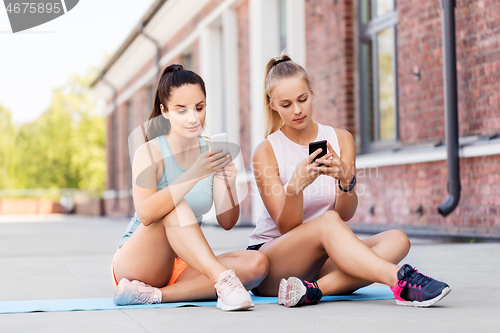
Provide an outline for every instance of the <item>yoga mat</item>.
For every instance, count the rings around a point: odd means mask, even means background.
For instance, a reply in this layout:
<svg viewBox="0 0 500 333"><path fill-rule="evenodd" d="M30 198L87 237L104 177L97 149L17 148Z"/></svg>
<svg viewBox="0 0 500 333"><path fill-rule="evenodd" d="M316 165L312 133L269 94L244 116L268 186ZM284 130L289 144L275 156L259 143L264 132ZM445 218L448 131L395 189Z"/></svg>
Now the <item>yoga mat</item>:
<svg viewBox="0 0 500 333"><path fill-rule="evenodd" d="M216 301L186 302L168 303L145 305L136 305L118 306L114 304L112 298L90 298L86 299L70 299L48 300L20 301L0 302L0 314L38 312L82 311L97 310L139 309L158 308L170 308L186 306L216 306ZM379 286L362 288L350 295L334 296L324 296L320 302L327 302L343 300L349 300L353 301L360 300L367 300L390 299L394 298L393 294L388 287L380 287ZM255 305L264 304L277 304L277 297L260 297L252 295L252 298Z"/></svg>

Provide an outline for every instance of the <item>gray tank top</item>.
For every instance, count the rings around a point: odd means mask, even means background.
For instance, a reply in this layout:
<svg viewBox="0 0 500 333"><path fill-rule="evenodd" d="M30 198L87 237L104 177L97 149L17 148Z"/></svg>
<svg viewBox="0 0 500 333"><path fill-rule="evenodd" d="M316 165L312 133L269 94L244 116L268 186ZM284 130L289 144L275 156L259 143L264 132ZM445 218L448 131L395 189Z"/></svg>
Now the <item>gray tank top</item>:
<svg viewBox="0 0 500 333"><path fill-rule="evenodd" d="M184 197L196 217L197 221L201 223L204 214L206 214L211 209L213 202L213 175L210 175L197 183ZM157 139L161 150L162 158L164 162L164 172L161 179L157 183L157 192L165 188L179 178L186 170L177 164L168 144L166 137L162 135L156 138ZM127 228L126 232L119 243L118 248L122 247L141 223L136 212ZM199 137L199 141L201 154L209 149L207 142L203 138Z"/></svg>

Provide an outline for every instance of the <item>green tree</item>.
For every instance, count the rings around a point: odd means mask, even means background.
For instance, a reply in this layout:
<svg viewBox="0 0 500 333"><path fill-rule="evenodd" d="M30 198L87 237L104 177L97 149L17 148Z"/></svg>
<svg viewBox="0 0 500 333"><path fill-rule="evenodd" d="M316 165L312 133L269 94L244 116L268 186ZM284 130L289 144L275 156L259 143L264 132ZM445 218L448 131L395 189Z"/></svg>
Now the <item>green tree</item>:
<svg viewBox="0 0 500 333"><path fill-rule="evenodd" d="M17 185L15 180L12 176L12 171L14 168L15 146L15 140L16 132L11 120L11 114L9 110L0 105L0 189L9 188L15 188Z"/></svg>
<svg viewBox="0 0 500 333"><path fill-rule="evenodd" d="M0 157L10 162L0 162L1 173L0 188L75 188L100 191L104 190L105 174L105 118L98 114L95 99L88 84L95 76L96 69L85 76L72 76L66 86L54 90L50 107L35 120L24 124L16 129L10 124L10 113L4 109L0 109L0 123L2 146L0 150ZM3 177L5 169L10 177ZM11 132L5 129L10 128Z"/></svg>

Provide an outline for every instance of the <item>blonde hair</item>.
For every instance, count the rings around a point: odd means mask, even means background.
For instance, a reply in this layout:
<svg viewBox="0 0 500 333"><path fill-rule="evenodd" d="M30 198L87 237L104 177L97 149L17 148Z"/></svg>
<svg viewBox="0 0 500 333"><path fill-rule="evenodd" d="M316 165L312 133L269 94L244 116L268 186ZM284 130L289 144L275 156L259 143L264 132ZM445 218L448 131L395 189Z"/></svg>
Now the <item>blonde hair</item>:
<svg viewBox="0 0 500 333"><path fill-rule="evenodd" d="M310 89L311 86L309 78L303 67L292 61L290 57L283 52L279 58L272 58L268 61L265 69L263 89L264 97L264 108L265 130L265 136L266 138L271 134L281 128L284 124L278 112L271 109L270 102L270 97L272 90L280 80L287 78L293 78L298 76L304 79Z"/></svg>

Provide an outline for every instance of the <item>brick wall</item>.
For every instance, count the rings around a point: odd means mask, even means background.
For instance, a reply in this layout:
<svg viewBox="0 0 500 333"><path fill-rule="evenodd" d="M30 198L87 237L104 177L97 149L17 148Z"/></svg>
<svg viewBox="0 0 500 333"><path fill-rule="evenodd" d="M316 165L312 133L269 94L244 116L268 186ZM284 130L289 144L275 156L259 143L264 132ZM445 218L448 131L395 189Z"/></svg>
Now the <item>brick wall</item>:
<svg viewBox="0 0 500 333"><path fill-rule="evenodd" d="M473 135L489 135L500 132L500 2L496 0L458 0L456 14L457 56L457 65L459 85L459 110L460 132L462 136Z"/></svg>
<svg viewBox="0 0 500 333"><path fill-rule="evenodd" d="M436 210L446 197L446 161L358 170L358 181L359 202L358 209L352 221L356 223L390 224L414 226L426 225L486 227L500 227L500 218L496 217L500 200L500 178L497 174L500 155L461 159L461 171L462 195L458 208L445 219ZM444 112L441 13L439 0L421 0L418 5L411 1L398 1L397 49L399 96L400 137L403 147L444 140ZM500 2L492 0L488 1L457 0L456 19L458 85L460 136L481 135L491 135L500 132ZM316 96L315 102L315 121L346 129L356 136L354 121L355 109L354 96L354 43L359 43L352 27L354 13L352 1L334 1L308 0L306 6L307 70L311 77ZM413 72L417 67L422 75L419 81L414 81Z"/></svg>
<svg viewBox="0 0 500 333"><path fill-rule="evenodd" d="M357 211L352 221L356 223L364 223L420 226L424 225L490 227L500 228L500 163L500 155L486 156L460 159L460 178L462 189L459 205L446 219L437 212L437 207L443 203L447 195L446 188L447 178L446 161L422 163L358 170L358 194L359 202Z"/></svg>
<svg viewBox="0 0 500 333"><path fill-rule="evenodd" d="M46 198L0 198L0 215L23 214L53 214L57 213L61 214L66 213L59 202Z"/></svg>
<svg viewBox="0 0 500 333"><path fill-rule="evenodd" d="M354 97L354 70L355 60L354 55L353 0L307 0L306 5L306 22L307 70L311 78L315 94L314 107L315 112L314 119L320 123L349 130L352 134L356 135L354 116L355 112Z"/></svg>
<svg viewBox="0 0 500 333"><path fill-rule="evenodd" d="M250 114L251 110L250 99L250 87L249 30L249 10L248 1L243 1L236 10L238 25L238 61L239 89L240 141L241 153L247 168L250 168L251 162L251 126L249 126L251 120ZM240 204L240 219L248 223L252 220L252 214L251 195L248 195ZM251 188L248 183L248 193L251 193Z"/></svg>
<svg viewBox="0 0 500 333"><path fill-rule="evenodd" d="M400 131L402 145L410 145L428 142L436 142L444 139L444 113L441 15L440 2L432 0L421 0L417 7L410 1L398 1L398 14L399 20L397 31ZM455 13L456 21L457 67L459 110L459 126L460 136L481 135L491 135L500 131L500 2L492 0L488 1L458 0ZM415 81L412 75L414 68L419 68L421 73L421 81Z"/></svg>

